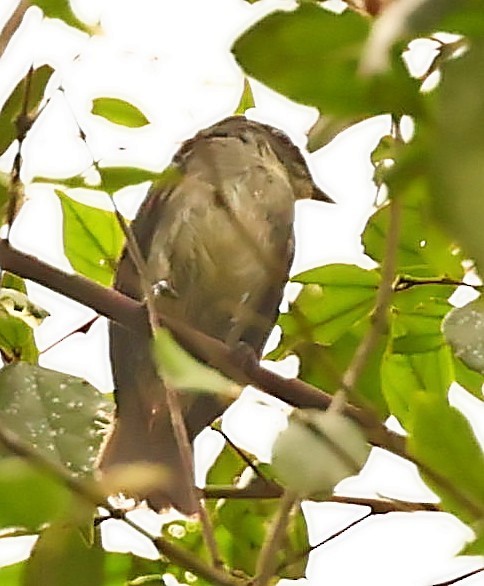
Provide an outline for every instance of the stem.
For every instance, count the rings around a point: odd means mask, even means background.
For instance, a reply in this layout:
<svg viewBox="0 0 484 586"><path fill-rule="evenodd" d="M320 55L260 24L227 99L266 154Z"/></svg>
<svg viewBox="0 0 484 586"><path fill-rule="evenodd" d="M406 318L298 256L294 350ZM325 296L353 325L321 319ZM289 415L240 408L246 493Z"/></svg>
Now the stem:
<svg viewBox="0 0 484 586"><path fill-rule="evenodd" d="M256 574L253 582L253 586L266 586L270 580L275 574L277 566L277 554L280 549L282 541L285 535L291 512L299 500L292 492L286 490L281 499L278 511L268 531L259 556L257 561L256 570Z"/></svg>

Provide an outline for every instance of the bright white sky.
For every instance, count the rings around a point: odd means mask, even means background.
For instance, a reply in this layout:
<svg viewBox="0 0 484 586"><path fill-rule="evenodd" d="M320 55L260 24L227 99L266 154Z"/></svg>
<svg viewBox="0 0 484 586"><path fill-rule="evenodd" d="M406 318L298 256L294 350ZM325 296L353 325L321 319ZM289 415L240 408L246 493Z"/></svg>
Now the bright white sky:
<svg viewBox="0 0 484 586"><path fill-rule="evenodd" d="M58 71L51 88L52 102L31 138L24 170L27 176L66 176L88 169L92 155L107 164L136 164L162 170L180 144L197 130L233 113L242 89L243 77L228 50L235 35L275 6L290 6L289 1L264 0L252 6L242 0L177 0L169 3L158 0L76 0L75 5L86 20L101 22L103 33L90 40L82 33L73 33L58 23L42 22L40 11L32 8L13 46L0 62L0 102L7 96L21 67L48 62ZM477 566L475 561L452 559L470 535L468 530L449 515L421 514L376 518L348 532L311 557L307 575L312 585L425 586ZM297 204L297 251L293 272L331 262L350 262L370 266L361 249L359 236L376 195L368 156L380 136L388 130L388 121L383 117L347 131L324 150L308 156L315 181L337 201L336 207L307 201ZM29 199L13 234L14 244L68 271L69 266L63 255L59 205L50 187L36 186L28 190ZM74 335L42 356L42 365L85 377L103 391L113 389L107 357L106 323L100 319L87 335ZM344 481L344 494L368 496L384 495L402 499L428 500L432 497L410 466L402 465L395 456L375 451L359 479ZM232 408L228 423L234 437L244 447L267 459L275 430L273 419L280 420L277 409L255 406L250 392L237 410ZM302 147L305 142L304 134L316 119L316 110L295 105L255 83L253 87L257 106L249 116L282 128ZM53 314L39 329L37 338L40 348L45 348L87 321L93 312L33 284L31 296ZM122 97L140 107L151 121L150 127L137 130L121 129L90 115L90 99L101 96ZM358 510L344 506L307 504L311 540L315 544L358 517ZM126 190L119 197L119 205L132 216L144 190ZM10 564L20 553L16 545L4 539L3 559ZM0 15L1 23L16 2L3 0ZM127 539L118 533L111 536L111 545L126 547ZM85 132L89 149L79 140L76 120ZM0 168L8 170L11 153L0 159ZM268 430L267 437L254 438L253 429ZM462 407L469 411L477 409L471 398ZM294 375L294 360L281 367ZM128 542L138 552L145 547ZM54 89L62 83L65 95ZM246 424L249 412L251 425Z"/></svg>

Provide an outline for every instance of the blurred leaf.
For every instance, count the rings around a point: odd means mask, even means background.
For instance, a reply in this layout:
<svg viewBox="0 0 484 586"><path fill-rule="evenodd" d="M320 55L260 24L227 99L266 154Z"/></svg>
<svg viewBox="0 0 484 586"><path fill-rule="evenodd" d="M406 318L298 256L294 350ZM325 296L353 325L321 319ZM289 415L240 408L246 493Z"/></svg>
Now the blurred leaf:
<svg viewBox="0 0 484 586"><path fill-rule="evenodd" d="M0 351L4 360L9 363L20 361L36 364L39 355L32 329L23 319L13 316L5 308L0 305Z"/></svg>
<svg viewBox="0 0 484 586"><path fill-rule="evenodd" d="M205 562L209 562L209 557L205 546L199 521L189 520L175 520L175 521L164 524L162 528L162 536L180 546L184 547L192 555ZM174 576L179 582L183 583L187 582L186 577L186 571L178 565L169 561L165 568L165 572ZM205 580L196 579L192 582L197 586L201 586L206 584ZM215 535L218 544L217 527L214 525Z"/></svg>
<svg viewBox="0 0 484 586"><path fill-rule="evenodd" d="M444 346L432 351L415 353L387 353L382 361L381 370L382 390L392 413L401 423L407 429L409 417L412 415L413 403L415 396L423 391L430 395L436 395L445 400L453 378L452 362L449 349Z"/></svg>
<svg viewBox="0 0 484 586"><path fill-rule="evenodd" d="M238 385L223 375L219 371L200 362L193 357L177 343L167 328L157 328L154 334L153 352L159 375L164 381L174 389L180 391L190 391L217 394L233 399L239 396L241 389Z"/></svg>
<svg viewBox="0 0 484 586"><path fill-rule="evenodd" d="M325 146L343 131L363 120L365 116L360 116L344 117L336 116L320 115L318 119L308 132L308 139L307 148L308 152L313 152Z"/></svg>
<svg viewBox="0 0 484 586"><path fill-rule="evenodd" d="M484 376L467 368L458 358L454 358L454 370L456 382L473 395L480 400L484 399L482 387L484 383Z"/></svg>
<svg viewBox="0 0 484 586"><path fill-rule="evenodd" d="M411 79L397 50L392 56L392 68L384 74L370 78L359 75L359 60L368 32L368 20L350 10L338 15L323 8L315 3L304 2L291 12L281 11L272 13L254 25L235 42L232 51L246 73L293 100L316 107L325 114L347 117L366 116L388 112L400 113L416 113L421 109L418 93L418 83Z"/></svg>
<svg viewBox="0 0 484 586"><path fill-rule="evenodd" d="M366 74L382 72L388 67L393 47L403 40L409 41L417 36L423 36L441 29L439 24L443 17L455 7L453 0L422 0L415 2L408 2L404 0L396 0L392 5L388 5L374 21L366 46L363 52L362 69Z"/></svg>
<svg viewBox="0 0 484 586"><path fill-rule="evenodd" d="M484 40L476 40L464 56L448 63L443 71L441 83L436 98L435 125L429 146L432 159L431 170L431 191L433 207L435 215L446 229L456 238L470 257L476 260L478 270L484 274L484 235L481 221L484 216L484 201L482 194L484 187L484 168L481 164L484 153L484 94L482 90L484 86Z"/></svg>
<svg viewBox="0 0 484 586"><path fill-rule="evenodd" d="M19 436L23 440L29 443L48 459L61 463L77 474L89 474L92 470L100 445L107 420L106 412L111 411L111 406L96 389L83 380L66 374L23 363L6 366L0 373L0 421Z"/></svg>
<svg viewBox="0 0 484 586"><path fill-rule="evenodd" d="M80 188L106 192L112 194L119 190L129 186L136 185L147 182L156 182L156 186L165 187L175 185L180 178L180 172L175 166L170 166L161 172L157 172L135 167L95 167L99 175L99 180L95 183L80 175L62 178L43 177L39 176L34 178L33 182L40 183L60 184L65 188Z"/></svg>
<svg viewBox="0 0 484 586"><path fill-rule="evenodd" d="M25 98L25 92L28 91L28 98L26 106L26 114L32 117L36 114L40 103L44 95L45 88L54 70L49 65L45 65L35 70L29 71L23 79L19 82L2 107L0 114L0 155L2 155L10 145L17 137L18 133L16 121L23 111Z"/></svg>
<svg viewBox="0 0 484 586"><path fill-rule="evenodd" d="M42 9L46 17L59 19L69 26L80 29L82 31L90 33L91 29L84 23L77 18L71 8L71 4L69 0L31 0L31 4L36 5Z"/></svg>
<svg viewBox="0 0 484 586"><path fill-rule="evenodd" d="M1 283L2 287L6 288L13 289L22 293L27 294L27 290L25 282L22 278L14 274L7 271L2 271L1 279Z"/></svg>
<svg viewBox="0 0 484 586"><path fill-rule="evenodd" d="M243 115L249 109L255 107L254 97L252 91L249 80L246 78L244 78L244 85L242 94L238 104L234 112L236 114Z"/></svg>
<svg viewBox="0 0 484 586"><path fill-rule="evenodd" d="M222 555L230 567L237 569L248 575L253 575L262 544L268 527L278 508L278 502L273 500L261 500L233 499L226 500L218 510L220 525L216 530L220 537L219 542ZM306 524L300 508L291 517L287 528L285 541L277 556L278 566L289 565L278 575L282 578L288 578L295 579L303 577L307 563L309 546Z"/></svg>
<svg viewBox="0 0 484 586"><path fill-rule="evenodd" d="M25 569L26 561L20 562L9 565L0 567L0 583L4 586L19 586L21 583L21 579L24 573Z"/></svg>
<svg viewBox="0 0 484 586"><path fill-rule="evenodd" d="M27 563L23 586L87 586L104 586L103 569L105 552L98 546L87 547L77 528L61 523L55 523L42 531Z"/></svg>
<svg viewBox="0 0 484 586"><path fill-rule="evenodd" d="M55 480L51 476L39 471L33 467L23 458L10 456L0 459L0 501L2 505L0 509L0 527L23 527L34 532L43 524L55 520L66 511L71 502L71 495L69 491L62 483Z"/></svg>
<svg viewBox="0 0 484 586"><path fill-rule="evenodd" d="M81 274L105 286L109 286L112 282L117 261L121 251L124 240L123 232L114 213L104 210L85 205L70 198L60 190L56 190L62 206L63 214L63 228L64 250L67 257L75 270Z"/></svg>
<svg viewBox="0 0 484 586"><path fill-rule="evenodd" d="M364 19L349 10L340 17L315 5L304 4L292 12L278 11L267 16L243 34L235 43L232 50L247 74L258 79L291 99L315 106L326 113L351 114L361 110L364 92L361 81L356 75L357 61L368 27Z"/></svg>
<svg viewBox="0 0 484 586"><path fill-rule="evenodd" d="M443 332L448 342L451 346L456 356L469 368L476 371L482 375L484 372L484 299L480 297L459 308L453 308L448 314L443 323Z"/></svg>
<svg viewBox="0 0 484 586"><path fill-rule="evenodd" d="M466 556L480 556L484 555L484 526L482 520L480 522L474 523L473 522L472 529L475 535L475 539L471 542L466 544L463 549L459 553L459 555Z"/></svg>
<svg viewBox="0 0 484 586"><path fill-rule="evenodd" d="M455 514L466 523L478 520L477 509L481 518L484 510L484 455L468 421L458 410L451 406L441 397L435 394L427 394L419 393L412 398L410 435L408 439L408 448L412 456L443 478L445 482L436 482L426 475L424 469L420 470L427 483L440 497L445 510ZM464 501L469 501L470 505Z"/></svg>
<svg viewBox="0 0 484 586"><path fill-rule="evenodd" d="M122 99L115 98L102 97L93 100L92 114L102 117L116 124L132 128L139 128L148 125L149 121L143 113L138 108Z"/></svg>
<svg viewBox="0 0 484 586"><path fill-rule="evenodd" d="M279 482L302 499L325 500L332 494L337 484L344 479L359 473L368 459L370 447L359 425L345 416L333 410L302 409L293 411L288 421L288 426L279 433L273 447L272 456L272 467Z"/></svg>
<svg viewBox="0 0 484 586"><path fill-rule="evenodd" d="M349 328L369 314L373 307L380 276L376 271L369 271L353 265L343 265L335 264L310 270L295 276L291 281L306 284L295 301L291 304L289 312L281 315L278 322L283 332L283 339L279 347L268 355L269 360L281 358L281 348L288 352L302 342L307 341L330 345L347 332Z"/></svg>

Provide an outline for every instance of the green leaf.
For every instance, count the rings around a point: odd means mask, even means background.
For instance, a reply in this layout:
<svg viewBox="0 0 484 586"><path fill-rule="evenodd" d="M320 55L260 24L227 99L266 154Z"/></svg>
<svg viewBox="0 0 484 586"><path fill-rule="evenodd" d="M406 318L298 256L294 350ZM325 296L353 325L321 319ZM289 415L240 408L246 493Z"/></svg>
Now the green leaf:
<svg viewBox="0 0 484 586"><path fill-rule="evenodd" d="M484 49L484 40L480 39L475 41L464 56L449 62L443 70L442 79L436 98L435 126L430 137L432 202L435 215L450 234L456 238L467 254L476 261L479 272L484 274L484 237L479 218L484 217L484 201L482 197L484 186L484 168L480 163L484 155Z"/></svg>
<svg viewBox="0 0 484 586"><path fill-rule="evenodd" d="M157 172L135 167L96 167L96 171L99 175L99 180L95 184L82 175L60 178L46 177L36 176L33 181L37 183L42 183L59 184L66 188L79 188L105 192L111 194L113 194L119 190L129 186L136 185L147 182L154 182L161 188L175 185L181 177L180 170L173 166L170 166L161 172Z"/></svg>
<svg viewBox="0 0 484 586"><path fill-rule="evenodd" d="M4 367L0 372L0 422L13 431L23 440L31 444L45 457L64 465L76 474L89 474L92 470L100 445L107 420L106 412L111 411L111 406L100 393L85 381L76 377L24 363L20 363Z"/></svg>
<svg viewBox="0 0 484 586"><path fill-rule="evenodd" d="M0 458L0 501L2 505L0 509L0 524L1 528L10 527L22 527L35 532L42 524L50 522L65 512L71 503L71 494L64 485L45 473L39 471L30 465L26 460L16 457Z"/></svg>
<svg viewBox="0 0 484 586"><path fill-rule="evenodd" d="M33 549L27 564L23 582L23 586L62 586L66 585L73 586L104 586L103 571L105 552L98 546L87 547L76 527L72 527L63 523L56 523L43 530Z"/></svg>
<svg viewBox="0 0 484 586"><path fill-rule="evenodd" d="M49 65L45 65L37 69L29 71L23 79L19 81L12 93L2 107L0 114L0 156L4 153L13 140L17 138L18 132L16 124L17 118L22 114L25 103L26 92L28 91L28 96L25 113L32 118L36 115L40 103L44 95L45 88L54 70ZM5 193L2 198L6 197Z"/></svg>
<svg viewBox="0 0 484 586"><path fill-rule="evenodd" d="M104 210L85 205L70 198L60 190L56 190L62 206L63 216L63 234L65 254L76 271L89 278L108 287L112 282L118 258L120 254L124 240L123 232L114 213Z"/></svg>
<svg viewBox="0 0 484 586"><path fill-rule="evenodd" d="M58 19L62 20L66 24L85 32L92 33L91 28L77 18L77 17L72 10L70 0L32 0L31 4L36 5L43 10L46 17Z"/></svg>
<svg viewBox="0 0 484 586"><path fill-rule="evenodd" d="M421 469L422 476L441 499L445 510L455 514L466 523L482 518L484 511L484 455L468 421L458 410L452 407L440 396L420 393L414 396L412 401L410 435L408 439L408 448L412 456L439 476L442 480L433 478L425 474L425 468Z"/></svg>
<svg viewBox="0 0 484 586"><path fill-rule="evenodd" d="M232 499L225 501L218 511L220 525L216 529L222 555L230 567L243 571L246 575L253 575L261 547L264 541L267 529L278 508L278 502L271 500ZM281 549L277 555L278 566L285 566L279 574L280 577L296 579L303 577L307 563L309 546L305 521L300 508L291 515L286 532L286 538Z"/></svg>
<svg viewBox="0 0 484 586"><path fill-rule="evenodd" d="M483 375L471 370L464 365L462 361L457 358L454 358L454 373L456 382L477 398L483 401L483 389L484 379Z"/></svg>
<svg viewBox="0 0 484 586"><path fill-rule="evenodd" d="M237 40L232 49L234 55L247 74L254 77L290 98L300 102L315 106L326 113L349 114L361 108L364 93L361 80L356 74L358 60L368 28L366 21L349 10L340 17L312 4L304 4L293 12L275 12L257 23Z"/></svg>
<svg viewBox="0 0 484 586"><path fill-rule="evenodd" d="M159 375L164 381L174 389L181 391L203 392L213 394L218 394L232 398L237 398L241 391L241 387L216 370L200 362L194 358L177 343L167 328L158 328L154 334L153 352Z"/></svg>
<svg viewBox="0 0 484 586"><path fill-rule="evenodd" d="M314 3L303 3L295 10L274 12L257 23L237 40L232 49L236 58L246 73L293 100L316 107L325 114L347 117L366 116L388 112L418 112L421 108L418 93L418 83L410 79L397 50L392 55L392 68L380 76L366 77L359 74L359 62L369 28L369 21L349 9L339 16Z"/></svg>
<svg viewBox="0 0 484 586"><path fill-rule="evenodd" d="M132 128L139 128L148 125L149 121L143 113L135 106L121 99L115 98L102 97L93 100L92 114L102 117L116 124Z"/></svg>
<svg viewBox="0 0 484 586"><path fill-rule="evenodd" d="M290 308L290 312L280 315L278 323L282 327L286 347L289 349L304 341L316 342L320 344L329 345L346 333L349 328L369 314L374 305L375 295L378 287L379 277L377 271L368 271L352 265L330 265L305 272L292 278L294 282L305 283L304 287ZM275 355L271 353L269 359Z"/></svg>
<svg viewBox="0 0 484 586"><path fill-rule="evenodd" d="M241 457L232 446L226 443L226 444L211 467L207 474L206 481L206 485L233 485L247 466L246 462Z"/></svg>
<svg viewBox="0 0 484 586"><path fill-rule="evenodd" d="M396 179L390 180L390 189L393 197L398 197L402 208L400 224L399 243L396 259L397 265L397 271L420 277L442 275L458 279L463 278L462 256L456 253L455 246L442 232L431 218L429 209L429 197L427 181L417 176L419 171L411 165L406 165L405 170L411 178L417 175L415 179L407 179L406 185L395 185ZM380 207L370 218L365 228L362 238L366 253L375 261L381 263L385 254L390 217L390 207L388 203Z"/></svg>
<svg viewBox="0 0 484 586"><path fill-rule="evenodd" d="M234 114L244 115L247 110L251 108L255 107L255 103L254 98L250 84L249 80L246 78L244 78L244 86L242 94L238 104L234 112Z"/></svg>
<svg viewBox="0 0 484 586"><path fill-rule="evenodd" d="M21 579L25 570L26 563L23 560L22 562L16 563L6 566L0 567L0 583L4 586L17 586L21 583Z"/></svg>
<svg viewBox="0 0 484 586"><path fill-rule="evenodd" d="M23 319L11 315L10 312L0 305L0 351L4 360L8 363L19 361L29 362L35 364L38 359L38 352L32 329Z"/></svg>

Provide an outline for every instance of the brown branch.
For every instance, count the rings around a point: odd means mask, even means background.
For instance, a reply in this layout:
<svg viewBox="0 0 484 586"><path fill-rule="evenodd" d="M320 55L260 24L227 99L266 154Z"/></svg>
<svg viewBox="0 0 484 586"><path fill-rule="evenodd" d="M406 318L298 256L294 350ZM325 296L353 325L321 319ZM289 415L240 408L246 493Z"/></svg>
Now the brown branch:
<svg viewBox="0 0 484 586"><path fill-rule="evenodd" d="M249 352L243 356L219 340L212 338L169 316L161 315L160 319L172 332L179 343L189 352L199 359L206 362L241 385L251 384L268 393L296 407L307 408L327 409L331 403L332 396L299 379L287 379L260 366L255 356ZM4 240L0 240L0 266L5 270L34 281L83 304L131 330L148 335L150 331L146 310L144 305L112 289L101 286L81 276L65 273L31 256L14 249ZM347 404L343 412L358 423L366 430L370 443L405 457L404 438L388 430L372 413Z"/></svg>
<svg viewBox="0 0 484 586"><path fill-rule="evenodd" d="M0 35L0 58L1 58L12 38L22 23L23 19L25 13L31 5L29 0L21 0L20 2L5 24Z"/></svg>

